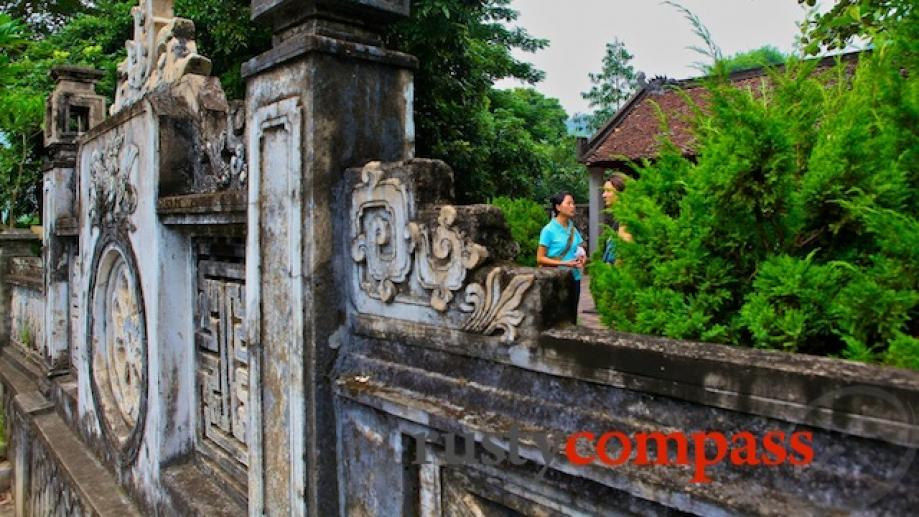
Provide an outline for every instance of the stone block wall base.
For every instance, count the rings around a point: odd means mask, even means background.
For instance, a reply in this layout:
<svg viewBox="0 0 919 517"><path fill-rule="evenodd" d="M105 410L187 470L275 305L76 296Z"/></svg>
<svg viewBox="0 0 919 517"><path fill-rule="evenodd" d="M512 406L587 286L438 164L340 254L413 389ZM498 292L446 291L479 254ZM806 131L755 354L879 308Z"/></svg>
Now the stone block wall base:
<svg viewBox="0 0 919 517"><path fill-rule="evenodd" d="M17 515L74 515L125 516L142 515L109 471L101 464L56 411L54 404L46 398L7 345L0 353L0 380L3 390L3 407L10 438L8 457L13 466L12 487Z"/></svg>

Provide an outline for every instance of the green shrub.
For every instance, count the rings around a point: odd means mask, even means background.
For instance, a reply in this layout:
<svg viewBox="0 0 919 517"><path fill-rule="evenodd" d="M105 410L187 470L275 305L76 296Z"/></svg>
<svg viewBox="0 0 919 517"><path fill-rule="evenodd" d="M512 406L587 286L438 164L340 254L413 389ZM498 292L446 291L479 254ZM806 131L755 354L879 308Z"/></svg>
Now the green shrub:
<svg viewBox="0 0 919 517"><path fill-rule="evenodd" d="M20 330L20 342L24 347L28 348L32 348L34 344L33 341L32 331L30 322L26 321L23 324Z"/></svg>
<svg viewBox="0 0 919 517"><path fill-rule="evenodd" d="M545 207L529 199L519 198L498 197L491 200L490 203L500 208L503 212L510 228L513 239L518 243L520 250L516 258L518 264L526 266L536 266L535 259L539 236L541 230L549 220Z"/></svg>
<svg viewBox="0 0 919 517"><path fill-rule="evenodd" d="M591 289L604 323L625 331L836 356L919 369L919 190L919 97L917 25L914 20L877 42L877 50L863 55L854 70L841 63L829 71L815 72L815 62L789 62L784 72L773 71L760 87L738 88L719 76L708 81L708 107L694 115L697 158L689 161L671 142L663 141L659 160L639 166L639 179L632 182L613 211L634 237L634 243L618 242L616 267L595 262L591 267Z"/></svg>

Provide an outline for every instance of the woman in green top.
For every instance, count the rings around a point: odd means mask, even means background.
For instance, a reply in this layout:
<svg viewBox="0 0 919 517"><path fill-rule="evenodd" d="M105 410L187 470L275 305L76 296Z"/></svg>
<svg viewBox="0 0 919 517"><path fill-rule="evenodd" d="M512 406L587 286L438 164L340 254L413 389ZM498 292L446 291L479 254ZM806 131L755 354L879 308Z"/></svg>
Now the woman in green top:
<svg viewBox="0 0 919 517"><path fill-rule="evenodd" d="M550 205L552 209L553 217L547 225L541 230L536 260L538 266L570 268L575 282L575 300L579 300L581 271L586 260L585 256L578 253L579 247L584 241L573 222L575 211L574 197L569 192L562 192L550 198Z"/></svg>

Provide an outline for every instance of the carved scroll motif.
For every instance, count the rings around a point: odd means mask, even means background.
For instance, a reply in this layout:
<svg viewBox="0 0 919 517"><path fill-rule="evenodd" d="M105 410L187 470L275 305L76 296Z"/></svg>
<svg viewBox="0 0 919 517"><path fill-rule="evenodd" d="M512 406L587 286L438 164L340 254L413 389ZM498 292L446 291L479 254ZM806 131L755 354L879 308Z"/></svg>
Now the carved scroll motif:
<svg viewBox="0 0 919 517"><path fill-rule="evenodd" d="M132 144L128 144L122 153L124 135L118 135L101 150L94 151L90 162L89 219L93 227L114 226L124 230L135 231L129 217L135 212L137 205L137 191L130 181L131 176L138 163L138 148Z"/></svg>
<svg viewBox="0 0 919 517"><path fill-rule="evenodd" d="M134 39L126 42L127 57L118 66L119 81L114 102L110 109L112 115L138 100L146 93L163 84L174 82L186 75L209 75L212 63L206 58L197 54L194 25L190 20L172 17L172 0L140 0L140 4L132 9L134 21Z"/></svg>
<svg viewBox="0 0 919 517"><path fill-rule="evenodd" d="M432 290L431 305L434 309L443 312L453 297L453 292L462 287L466 276L466 272L480 265L489 256L486 247L465 240L463 235L452 227L456 217L456 209L449 205L441 208L437 225L432 231L423 224L413 222L409 224L409 231L415 245L415 263L417 278L424 288Z"/></svg>
<svg viewBox="0 0 919 517"><path fill-rule="evenodd" d="M486 335L490 335L499 330L503 331L502 339L506 342L512 342L516 337L516 328L523 321L524 313L518 309L526 292L534 284L535 276L531 274L514 276L503 290L499 281L500 268L494 268L487 275L485 286L475 283L468 286L465 292L465 303L461 304L461 310L472 313L468 320L464 323L463 329L468 331Z"/></svg>
<svg viewBox="0 0 919 517"><path fill-rule="evenodd" d="M396 294L395 284L405 282L411 268L411 255L413 248L411 235L407 230L410 203L408 191L398 178L382 179L383 171L379 162L371 162L362 169L362 182L355 186L352 195L353 206L352 217L352 258L359 265L360 286L368 295L386 302L393 300Z"/></svg>

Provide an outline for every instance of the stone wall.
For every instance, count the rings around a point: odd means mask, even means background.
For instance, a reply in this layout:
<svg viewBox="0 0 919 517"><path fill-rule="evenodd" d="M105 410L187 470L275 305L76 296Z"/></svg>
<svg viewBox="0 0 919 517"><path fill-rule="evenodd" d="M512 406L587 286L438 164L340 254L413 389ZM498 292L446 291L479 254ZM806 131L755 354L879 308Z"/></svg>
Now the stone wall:
<svg viewBox="0 0 919 517"><path fill-rule="evenodd" d="M18 347L23 353L37 361L43 356L44 342L44 302L42 276L42 263L40 257L15 257L10 260L7 281L11 292L10 311L10 332L11 344Z"/></svg>
<svg viewBox="0 0 919 517"><path fill-rule="evenodd" d="M28 284L20 287L27 287L34 284L28 279L24 279L17 284L15 280L11 283L9 279L11 273L13 260L19 257L33 257L40 249L40 241L34 234L27 230L16 229L0 231L0 343L10 342L13 336L11 332L12 319L8 316L12 313L12 301L14 286L21 284Z"/></svg>
<svg viewBox="0 0 919 517"><path fill-rule="evenodd" d="M337 376L336 389L342 429L340 456L346 514L410 515L419 507L435 515L506 510L526 515L553 513L601 515L626 510L641 514L684 512L705 515L732 514L781 515L861 511L871 515L904 515L918 503L913 487L919 478L919 463L915 462L918 431L911 408L916 407L919 384L915 373L828 359L575 329L546 331L534 348L515 354L512 346L449 346L433 335L383 339L372 329L358 326L356 339ZM632 437L641 432L692 433L712 430L731 434L809 431L813 437L814 462L807 466L733 466L728 460L705 470L711 482L693 483L693 467L572 464L565 455L565 439L573 433L618 431ZM523 464L489 464L495 449L483 436L508 437L514 426L527 436L550 436L548 452L534 438L523 439L519 452ZM446 433L465 436L463 450L468 451L470 464L460 465L446 460ZM427 457L428 464L415 465L418 457ZM688 457L694 457L697 448L690 443ZM507 441L498 441L500 450L508 451ZM650 461L662 456L655 448ZM708 448L709 459L718 453Z"/></svg>

